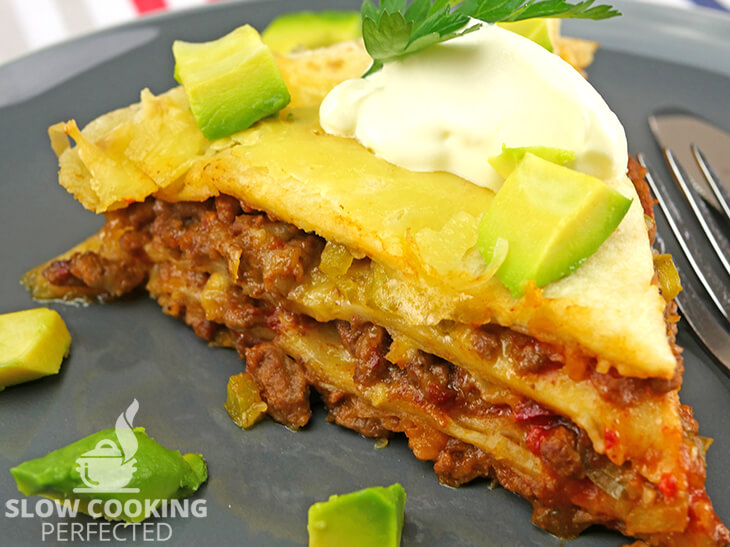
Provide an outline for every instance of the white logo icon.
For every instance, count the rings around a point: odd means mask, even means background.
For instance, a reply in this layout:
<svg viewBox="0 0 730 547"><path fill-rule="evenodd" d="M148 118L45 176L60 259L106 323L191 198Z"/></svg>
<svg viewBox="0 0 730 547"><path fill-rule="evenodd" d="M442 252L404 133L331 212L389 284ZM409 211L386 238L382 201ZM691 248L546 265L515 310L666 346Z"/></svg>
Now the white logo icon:
<svg viewBox="0 0 730 547"><path fill-rule="evenodd" d="M126 488L127 484L131 481L136 470L136 460L134 456L138 448L137 439L132 429L132 422L139 408L139 403L135 398L127 409L118 417L115 427L117 442L112 439L104 439L98 442L93 449L84 453L76 460L77 468L83 482L87 486L74 488L75 493L138 493L140 488Z"/></svg>

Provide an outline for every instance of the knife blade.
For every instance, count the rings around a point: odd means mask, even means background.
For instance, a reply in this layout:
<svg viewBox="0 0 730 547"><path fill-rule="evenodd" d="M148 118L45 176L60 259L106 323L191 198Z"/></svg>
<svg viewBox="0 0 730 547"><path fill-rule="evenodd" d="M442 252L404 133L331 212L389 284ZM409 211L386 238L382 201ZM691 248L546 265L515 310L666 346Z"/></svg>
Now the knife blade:
<svg viewBox="0 0 730 547"><path fill-rule="evenodd" d="M730 134L690 111L679 107L665 107L657 110L649 116L649 125L656 141L661 148L671 150L688 176L691 182L707 202L719 211L719 205L706 182L691 149L692 144L697 145L711 164L721 183L730 191Z"/></svg>

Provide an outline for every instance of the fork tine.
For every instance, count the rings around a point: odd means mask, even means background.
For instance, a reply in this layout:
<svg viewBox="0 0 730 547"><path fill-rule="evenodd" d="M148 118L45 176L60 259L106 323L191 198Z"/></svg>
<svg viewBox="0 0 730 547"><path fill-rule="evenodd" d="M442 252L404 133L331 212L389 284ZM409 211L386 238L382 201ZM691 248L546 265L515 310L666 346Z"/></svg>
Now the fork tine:
<svg viewBox="0 0 730 547"><path fill-rule="evenodd" d="M666 148L664 151L665 157L675 179L685 196L702 229L724 268L728 276L730 276L730 259L728 259L728 253L721 246L716 235L721 233L720 229L715 222L709 209L693 186L687 182L683 170L678 163L673 153L670 149Z"/></svg>
<svg viewBox="0 0 730 547"><path fill-rule="evenodd" d="M717 201L724 213L727 221L730 222L730 193L711 167L705 156L697 145L693 143L691 146L692 151L697 162L710 187L714 194Z"/></svg>
<svg viewBox="0 0 730 547"><path fill-rule="evenodd" d="M668 193L664 184L652 176L652 172L648 167L645 161L643 154L639 154L638 157L640 164L647 169L646 179L650 186L656 198L666 220L680 247L692 269L710 297L716 307L726 320L730 322L730 302L718 297L699 266L694 254L690 250L688 243L675 221L672 212L664 198Z"/></svg>

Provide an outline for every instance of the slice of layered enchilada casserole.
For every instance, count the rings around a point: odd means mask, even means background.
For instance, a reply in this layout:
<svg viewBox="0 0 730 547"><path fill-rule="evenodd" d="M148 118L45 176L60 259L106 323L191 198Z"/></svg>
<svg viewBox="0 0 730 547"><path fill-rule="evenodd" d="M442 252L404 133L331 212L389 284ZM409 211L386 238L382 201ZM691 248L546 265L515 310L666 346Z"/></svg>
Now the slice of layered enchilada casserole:
<svg viewBox="0 0 730 547"><path fill-rule="evenodd" d="M143 286L168 314L184 319L203 340L237 349L272 418L296 430L310 420L310 391L317 391L329 411L329 420L377 439L404 432L417 459L432 460L440 482L455 486L486 476L532 502L533 523L561 537L573 537L592 524L604 525L654 545L723 545L729 537L706 495L704 453L710 442L700 436L690 408L678 401L682 375L681 351L674 343L677 317L672 299L663 297L653 263L651 202L640 167L631 163L628 174L606 182L633 201L617 228L584 263L569 274L540 288L529 282L517 297L496 277L485 273L485 261L475 249L480 219L495 197L495 191L445 171L416 172L382 159L357 140L328 133L320 126L319 103L336 84L363 73L371 61L360 45L348 43L276 59L292 98L287 109L229 137L208 142L195 123L182 87L156 96L144 90L140 103L103 115L80 132L73 121L51 128L52 143L60 159L60 183L87 208L106 215L106 226L78 246L29 272L23 280L35 298L108 300Z"/></svg>

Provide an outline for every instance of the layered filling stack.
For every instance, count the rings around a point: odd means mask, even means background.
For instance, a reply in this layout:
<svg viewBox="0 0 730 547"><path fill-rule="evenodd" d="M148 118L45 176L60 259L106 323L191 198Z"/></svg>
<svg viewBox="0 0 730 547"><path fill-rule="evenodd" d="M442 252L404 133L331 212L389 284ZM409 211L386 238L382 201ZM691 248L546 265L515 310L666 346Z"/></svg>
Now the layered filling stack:
<svg viewBox="0 0 730 547"><path fill-rule="evenodd" d="M650 436L654 451L638 450L625 440L643 429L641 422L676 405L682 361L677 352L678 372L673 380L627 378L597 372L595 361L574 348L543 342L519 332L492 324L477 326L448 321L430 327L405 324L381 292L387 284L380 275L378 265L344 246L327 242L223 194L205 201L170 203L154 198L108 214L105 228L76 249L30 273L26 279L37 296L115 298L144 285L166 313L183 319L200 337L214 344L236 347L274 419L296 430L310 421L310 389L317 390L329 411L329 420L376 439L404 432L416 457L432 461L440 481L455 487L479 477L491 478L532 502L534 523L562 537L574 536L596 522L656 544L720 544L724 531L704 491L706 441L700 438L689 407L679 406L680 436L668 429ZM600 454L585 427L524 394L542 383L573 385L578 406L588 401L598 409L583 417L602 438L604 448ZM668 336L674 338L673 306L667 306ZM622 423L611 416L632 415L636 423ZM641 180L635 175L640 195L646 196ZM402 307L401 299L389 302Z"/></svg>

